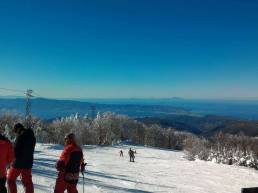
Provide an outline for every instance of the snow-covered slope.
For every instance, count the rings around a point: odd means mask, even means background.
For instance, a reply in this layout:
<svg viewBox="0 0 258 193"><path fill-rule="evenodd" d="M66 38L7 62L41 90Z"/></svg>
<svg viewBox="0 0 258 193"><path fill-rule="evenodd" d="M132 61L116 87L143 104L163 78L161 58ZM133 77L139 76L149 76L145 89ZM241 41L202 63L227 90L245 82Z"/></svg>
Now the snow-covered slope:
<svg viewBox="0 0 258 193"><path fill-rule="evenodd" d="M110 192L144 193L155 192L184 193L240 193L242 187L249 187L258 186L258 172L252 169L233 166L214 164L209 162L197 161L192 162L185 159L182 152L171 151L142 147L131 147L137 151L135 163L129 163L127 152L130 146L103 147L87 146L83 148L88 163L85 184L85 192L89 193ZM56 173L54 165L58 157L62 150L62 146L55 145L37 144L36 149L33 173L33 179L35 186L35 193L49 193L53 192L56 177ZM83 193L82 186L82 177L79 183L79 193ZM124 158L119 157L120 148L124 150ZM21 183L19 181L19 193L23 192Z"/></svg>

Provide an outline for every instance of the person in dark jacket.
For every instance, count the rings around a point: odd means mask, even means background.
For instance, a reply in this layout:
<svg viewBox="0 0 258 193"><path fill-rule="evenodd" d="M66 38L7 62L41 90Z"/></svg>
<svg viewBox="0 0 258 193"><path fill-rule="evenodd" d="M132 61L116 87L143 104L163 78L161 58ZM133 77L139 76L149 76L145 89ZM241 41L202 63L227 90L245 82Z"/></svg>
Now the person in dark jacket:
<svg viewBox="0 0 258 193"><path fill-rule="evenodd" d="M130 148L128 152L130 158L130 162L134 162L135 157L134 153L136 153Z"/></svg>
<svg viewBox="0 0 258 193"><path fill-rule="evenodd" d="M14 145L15 159L8 173L7 180L9 193L17 193L17 191L16 180L18 176L21 176L22 181L25 191L25 193L34 193L34 189L32 179L32 172L33 160L34 152L36 141L33 131L30 129L25 129L23 125L21 123L17 123L14 127L14 130L13 130L16 135L16 139Z"/></svg>
<svg viewBox="0 0 258 193"><path fill-rule="evenodd" d="M7 190L5 186L6 182L6 168L13 162L14 158L14 150L11 142L5 137L0 133L0 193L7 193Z"/></svg>
<svg viewBox="0 0 258 193"><path fill-rule="evenodd" d="M56 182L54 193L64 193L65 189L69 193L78 193L77 189L77 185L80 171L83 173L85 169L86 164L84 162L82 149L77 145L74 133L70 133L65 136L65 147L59 159L56 164L56 169L59 171L58 176Z"/></svg>
<svg viewBox="0 0 258 193"><path fill-rule="evenodd" d="M120 151L120 157L125 157L123 155L123 151L121 149Z"/></svg>

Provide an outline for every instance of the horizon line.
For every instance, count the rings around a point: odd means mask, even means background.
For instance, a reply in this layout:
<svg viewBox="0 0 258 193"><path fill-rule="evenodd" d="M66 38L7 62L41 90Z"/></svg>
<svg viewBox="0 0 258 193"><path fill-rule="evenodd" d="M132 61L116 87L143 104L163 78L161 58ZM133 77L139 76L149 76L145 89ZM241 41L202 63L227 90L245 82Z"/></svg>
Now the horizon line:
<svg viewBox="0 0 258 193"><path fill-rule="evenodd" d="M206 98L196 97L62 97L50 97L34 96L33 99L38 99L42 98L43 99L62 100L133 100L131 101L136 100L222 100L241 101L257 101L258 99L258 97L223 97L225 98L219 97ZM0 98L13 98L11 99L25 98L25 96L20 96L0 95Z"/></svg>

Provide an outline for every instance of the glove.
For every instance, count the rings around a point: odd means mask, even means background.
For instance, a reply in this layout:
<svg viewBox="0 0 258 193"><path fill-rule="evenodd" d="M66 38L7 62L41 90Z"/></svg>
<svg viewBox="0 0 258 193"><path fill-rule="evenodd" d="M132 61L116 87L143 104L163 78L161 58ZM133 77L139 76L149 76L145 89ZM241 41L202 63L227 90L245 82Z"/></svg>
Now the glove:
<svg viewBox="0 0 258 193"><path fill-rule="evenodd" d="M58 160L55 166L57 167L55 168L59 171L64 171L65 169L65 162L61 160Z"/></svg>
<svg viewBox="0 0 258 193"><path fill-rule="evenodd" d="M85 172L85 168L87 164L88 163L82 163L81 166L81 173L84 173Z"/></svg>

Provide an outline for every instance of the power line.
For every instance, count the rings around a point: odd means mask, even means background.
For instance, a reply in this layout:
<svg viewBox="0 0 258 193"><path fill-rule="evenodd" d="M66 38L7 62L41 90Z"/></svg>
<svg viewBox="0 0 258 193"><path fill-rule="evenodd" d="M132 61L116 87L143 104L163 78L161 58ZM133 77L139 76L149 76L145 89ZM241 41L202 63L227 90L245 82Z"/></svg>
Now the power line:
<svg viewBox="0 0 258 193"><path fill-rule="evenodd" d="M6 95L0 94L0 97L5 98L20 98L25 96L19 95Z"/></svg>
<svg viewBox="0 0 258 193"><path fill-rule="evenodd" d="M35 96L38 97L42 98L46 98L48 97L44 97L34 91L33 92L34 98Z"/></svg>
<svg viewBox="0 0 258 193"><path fill-rule="evenodd" d="M16 92L23 93L23 94L27 91L15 89L4 88L0 87L0 90L11 91L12 92Z"/></svg>

